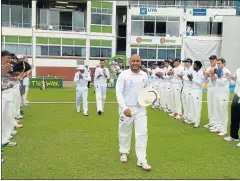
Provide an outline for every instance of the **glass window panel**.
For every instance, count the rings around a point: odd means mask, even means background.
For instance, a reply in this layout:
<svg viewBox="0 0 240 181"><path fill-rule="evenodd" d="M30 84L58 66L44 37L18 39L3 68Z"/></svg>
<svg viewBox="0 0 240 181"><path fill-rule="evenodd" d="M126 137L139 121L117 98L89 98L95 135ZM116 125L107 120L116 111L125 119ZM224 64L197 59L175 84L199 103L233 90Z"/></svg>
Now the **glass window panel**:
<svg viewBox="0 0 240 181"><path fill-rule="evenodd" d="M210 33L210 27L209 22L195 22L195 27L194 25L195 32L194 34L198 36L201 35L209 35Z"/></svg>
<svg viewBox="0 0 240 181"><path fill-rule="evenodd" d="M144 16L144 20L151 20L155 21L155 16Z"/></svg>
<svg viewBox="0 0 240 181"><path fill-rule="evenodd" d="M212 27L211 34L215 34L215 36L218 32L218 23L216 22L212 22Z"/></svg>
<svg viewBox="0 0 240 181"><path fill-rule="evenodd" d="M143 16L132 16L131 19L134 20L143 20Z"/></svg>
<svg viewBox="0 0 240 181"><path fill-rule="evenodd" d="M176 58L180 58L181 60L181 49L176 49Z"/></svg>
<svg viewBox="0 0 240 181"><path fill-rule="evenodd" d="M109 48L101 48L101 57L111 57L111 50L113 49Z"/></svg>
<svg viewBox="0 0 240 181"><path fill-rule="evenodd" d="M31 53L32 49L31 51L31 45L20 45L19 43L18 48L18 54L23 55L31 55L32 51Z"/></svg>
<svg viewBox="0 0 240 181"><path fill-rule="evenodd" d="M168 17L168 21L180 21L180 18L178 17Z"/></svg>
<svg viewBox="0 0 240 181"><path fill-rule="evenodd" d="M102 9L102 13L106 13L107 14L108 13L108 9Z"/></svg>
<svg viewBox="0 0 240 181"><path fill-rule="evenodd" d="M166 4L165 0L158 0L158 3L157 1L158 6L165 6Z"/></svg>
<svg viewBox="0 0 240 181"><path fill-rule="evenodd" d="M216 5L216 0L211 0L207 1L208 8L209 7L215 7Z"/></svg>
<svg viewBox="0 0 240 181"><path fill-rule="evenodd" d="M148 3L148 1L140 0L139 1L139 5L147 5Z"/></svg>
<svg viewBox="0 0 240 181"><path fill-rule="evenodd" d="M173 60L175 57L175 49L167 49L167 58Z"/></svg>
<svg viewBox="0 0 240 181"><path fill-rule="evenodd" d="M167 17L165 16L157 16L156 19L158 21L167 21Z"/></svg>
<svg viewBox="0 0 240 181"><path fill-rule="evenodd" d="M100 57L100 48L92 48L94 47L90 48L90 57Z"/></svg>
<svg viewBox="0 0 240 181"><path fill-rule="evenodd" d="M111 25L112 24L111 20L112 22L112 16L110 15L101 15L102 17L102 23L100 24L107 25Z"/></svg>
<svg viewBox="0 0 240 181"><path fill-rule="evenodd" d="M76 27L84 27L84 20L85 16L84 18L84 12L76 11L74 11L73 14L73 26Z"/></svg>
<svg viewBox="0 0 240 181"><path fill-rule="evenodd" d="M130 4L134 5L138 5L138 0L131 0L130 3Z"/></svg>
<svg viewBox="0 0 240 181"><path fill-rule="evenodd" d="M49 55L52 56L60 56L61 54L60 55L61 50L60 52L60 46L49 46Z"/></svg>
<svg viewBox="0 0 240 181"><path fill-rule="evenodd" d="M36 51L37 56L45 55L48 56L48 48L50 47L46 46L37 46Z"/></svg>
<svg viewBox="0 0 240 181"><path fill-rule="evenodd" d="M47 17L48 11L49 10L41 9L40 10L40 25L47 25L48 23L48 18L47 20L48 15Z"/></svg>
<svg viewBox="0 0 240 181"><path fill-rule="evenodd" d="M110 9L106 10L108 11L108 14L112 14L112 10Z"/></svg>
<svg viewBox="0 0 240 181"><path fill-rule="evenodd" d="M175 0L166 0L166 5L170 6L174 6L175 4Z"/></svg>
<svg viewBox="0 0 240 181"><path fill-rule="evenodd" d="M5 44L5 50L6 50L12 53L17 54L18 54L18 45L16 44Z"/></svg>
<svg viewBox="0 0 240 181"><path fill-rule="evenodd" d="M97 13L101 13L101 8L97 8Z"/></svg>
<svg viewBox="0 0 240 181"><path fill-rule="evenodd" d="M91 8L91 12L97 12L97 9L95 8Z"/></svg>
<svg viewBox="0 0 240 181"><path fill-rule="evenodd" d="M187 7L197 7L197 1L195 0L188 0L187 3Z"/></svg>
<svg viewBox="0 0 240 181"><path fill-rule="evenodd" d="M158 59L160 59L165 60L166 58L166 49L158 49Z"/></svg>
<svg viewBox="0 0 240 181"><path fill-rule="evenodd" d="M131 55L137 54L137 49L131 49Z"/></svg>
<svg viewBox="0 0 240 181"><path fill-rule="evenodd" d="M148 56L147 54L148 59L156 59L156 49L147 49L147 50Z"/></svg>
<svg viewBox="0 0 240 181"><path fill-rule="evenodd" d="M139 54L142 59L148 59L147 53L147 49L139 49Z"/></svg>
<svg viewBox="0 0 240 181"><path fill-rule="evenodd" d="M20 6L11 6L11 26L14 27L22 27L22 9L24 9Z"/></svg>
<svg viewBox="0 0 240 181"><path fill-rule="evenodd" d="M64 46L62 48L62 56L73 56L74 54L74 47Z"/></svg>
<svg viewBox="0 0 240 181"><path fill-rule="evenodd" d="M139 36L144 35L144 28L143 28L144 26L144 22L142 21L132 21L131 26L131 35L134 36Z"/></svg>
<svg viewBox="0 0 240 181"><path fill-rule="evenodd" d="M205 0L199 0L198 3L198 7L206 7L207 5L207 1Z"/></svg>
<svg viewBox="0 0 240 181"><path fill-rule="evenodd" d="M50 14L49 19L49 25L52 25L54 30L58 30L59 29L58 24L59 26L59 11L56 11L50 10L49 13Z"/></svg>
<svg viewBox="0 0 240 181"><path fill-rule="evenodd" d="M2 10L1 14L2 20L2 26L9 27L9 5L2 5L1 11Z"/></svg>
<svg viewBox="0 0 240 181"><path fill-rule="evenodd" d="M29 8L23 8L23 27L31 27L31 20L32 16L31 13L32 15L32 10Z"/></svg>
<svg viewBox="0 0 240 181"><path fill-rule="evenodd" d="M86 55L86 48L82 47L75 47L74 52L74 56L78 56L85 57Z"/></svg>
<svg viewBox="0 0 240 181"><path fill-rule="evenodd" d="M178 36L179 34L179 22L166 22L166 34L169 34L171 36Z"/></svg>
<svg viewBox="0 0 240 181"><path fill-rule="evenodd" d="M101 15L99 14L91 14L91 24L101 24Z"/></svg>

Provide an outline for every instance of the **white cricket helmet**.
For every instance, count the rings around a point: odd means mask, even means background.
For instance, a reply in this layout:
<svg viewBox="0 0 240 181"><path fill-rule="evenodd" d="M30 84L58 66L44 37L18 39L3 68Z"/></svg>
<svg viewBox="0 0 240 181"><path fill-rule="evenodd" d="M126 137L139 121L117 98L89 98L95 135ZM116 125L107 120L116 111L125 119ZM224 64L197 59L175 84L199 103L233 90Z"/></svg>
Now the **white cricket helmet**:
<svg viewBox="0 0 240 181"><path fill-rule="evenodd" d="M80 65L77 69L78 70L85 70L86 69L84 65Z"/></svg>
<svg viewBox="0 0 240 181"><path fill-rule="evenodd" d="M138 97L138 102L141 106L146 107L154 104L160 97L159 93L157 92L158 91L152 88L148 87L143 89L142 89L139 94Z"/></svg>

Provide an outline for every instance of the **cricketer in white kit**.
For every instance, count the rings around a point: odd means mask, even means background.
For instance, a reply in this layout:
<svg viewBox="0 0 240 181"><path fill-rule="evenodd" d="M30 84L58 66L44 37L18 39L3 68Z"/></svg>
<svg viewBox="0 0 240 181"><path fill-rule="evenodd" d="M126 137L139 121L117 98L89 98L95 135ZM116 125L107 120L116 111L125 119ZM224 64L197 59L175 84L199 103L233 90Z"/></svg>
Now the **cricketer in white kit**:
<svg viewBox="0 0 240 181"><path fill-rule="evenodd" d="M191 120L192 120L192 115L191 108L192 106L190 102L190 99L192 87L192 81L190 80L189 79L188 75L192 75L193 74L193 70L192 61L190 58L186 58L188 59L184 60L184 74L182 78L183 80L182 100L183 110L184 111L182 119L187 123L188 122Z"/></svg>
<svg viewBox="0 0 240 181"><path fill-rule="evenodd" d="M216 122L215 124L213 117L214 109L214 104L213 99L215 92L215 81L212 80L210 74L211 72L212 74L213 70L217 68L217 56L213 55L209 57L210 63L211 65L204 71L204 75L205 77L204 82L207 83L207 97L208 115L209 123L203 126L205 128L211 128L212 126L216 126Z"/></svg>
<svg viewBox="0 0 240 181"><path fill-rule="evenodd" d="M181 60L177 58L175 58L173 62L174 64L174 68L171 74L172 74L171 84L172 90L171 95L173 98L173 112L168 116L173 116L177 119L181 119L182 115L181 95L182 85L182 77L184 73L184 67L180 64L181 62Z"/></svg>
<svg viewBox="0 0 240 181"><path fill-rule="evenodd" d="M80 112L80 104L81 98L82 96L83 106L83 114L86 116L88 116L88 82L91 81L90 73L87 71L84 65L82 65L76 69L80 70L79 71L75 73L74 80L74 84L75 82L77 86L76 89L76 106L77 112Z"/></svg>
<svg viewBox="0 0 240 181"><path fill-rule="evenodd" d="M164 112L172 112L173 108L173 100L171 94L171 80L172 78L170 74L173 69L170 64L170 59L169 61L168 59L164 61L164 64L165 66L163 74L164 86L163 94L164 98L162 101L162 105Z"/></svg>
<svg viewBox="0 0 240 181"><path fill-rule="evenodd" d="M104 67L104 60L101 60L100 63L100 67L96 68L95 73L95 77L94 75L95 81L94 83L96 95L97 111L100 116L104 111L104 105L106 100L107 82L107 81L110 77L109 69Z"/></svg>
<svg viewBox="0 0 240 181"><path fill-rule="evenodd" d="M134 123L136 142L136 153L138 161L137 160L137 165L141 167L145 170L151 170L151 166L147 163L146 154L148 136L147 129L147 115L146 108L139 105L138 102L138 95L141 90L148 86L148 77L146 73L140 70L141 62L141 57L138 55L132 55L130 59L130 69L123 71L120 75L117 80L116 87L116 95L119 106L119 151L121 155L120 160L123 163L127 162L127 156L129 153L131 144L131 140L133 124Z"/></svg>
<svg viewBox="0 0 240 181"><path fill-rule="evenodd" d="M167 106L164 107L163 105L164 101L166 98L164 97L165 85L163 77L164 73L164 69L165 67L163 62L159 62L159 71L156 73L160 75L158 81L158 90L157 90L160 96L159 103L159 109L162 110Z"/></svg>
<svg viewBox="0 0 240 181"><path fill-rule="evenodd" d="M192 117L190 122L187 123L194 123L194 128L198 128L200 123L201 118L202 106L202 86L204 78L203 71L201 70L202 66L202 63L199 61L195 61L193 66L194 72L193 70L192 75L188 73L188 77L189 79L192 83L190 94L190 105L189 107L191 110Z"/></svg>
<svg viewBox="0 0 240 181"><path fill-rule="evenodd" d="M228 78L231 73L225 66L226 62L225 59L218 59L217 63L218 67L211 75L211 79L216 82L215 92L213 97L214 105L213 117L214 121L217 125L211 129L210 130L211 132L218 133L219 136L225 136L227 133L228 113L228 107L230 92L229 88L230 82Z"/></svg>

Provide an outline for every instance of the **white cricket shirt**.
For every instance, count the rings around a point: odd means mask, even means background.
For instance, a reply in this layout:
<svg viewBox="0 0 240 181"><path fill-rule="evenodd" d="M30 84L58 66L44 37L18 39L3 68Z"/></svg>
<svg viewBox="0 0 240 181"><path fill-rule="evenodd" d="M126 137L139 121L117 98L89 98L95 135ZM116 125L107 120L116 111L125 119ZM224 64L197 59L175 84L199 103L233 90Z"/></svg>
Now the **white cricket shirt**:
<svg viewBox="0 0 240 181"><path fill-rule="evenodd" d="M217 78L216 83L215 91L218 92L224 92L228 93L230 90L229 91L230 81L226 76L227 73L230 74L232 73L225 67L221 70L223 71L223 76L221 78Z"/></svg>
<svg viewBox="0 0 240 181"><path fill-rule="evenodd" d="M202 88L202 86L204 78L203 71L199 70L198 72L194 71L193 72L192 86L191 89L194 90L201 90Z"/></svg>
<svg viewBox="0 0 240 181"><path fill-rule="evenodd" d="M128 108L128 106L138 106L138 97L139 93L143 88L147 87L148 83L148 75L144 72L140 70L141 71L137 74L132 72L131 69L127 69L129 70L124 70L119 76L116 83L116 95L118 103L120 107L120 108L124 110Z"/></svg>
<svg viewBox="0 0 240 181"><path fill-rule="evenodd" d="M234 93L237 94L240 92L240 68L238 68L235 75L236 75L237 79L236 81Z"/></svg>
<svg viewBox="0 0 240 181"><path fill-rule="evenodd" d="M76 83L77 87L80 88L87 88L88 82L89 81L91 81L90 73L87 71L85 71L82 75L83 78L81 79L80 80L79 75L81 74L79 71L75 73L74 79L74 83Z"/></svg>
<svg viewBox="0 0 240 181"><path fill-rule="evenodd" d="M184 67L180 65L179 66L174 68L173 71L174 69L174 75L172 75L172 79L171 82L174 83L182 83L182 80L179 76L178 78L178 74L182 74L183 76L184 72Z"/></svg>
<svg viewBox="0 0 240 181"><path fill-rule="evenodd" d="M186 88L191 88L192 87L192 83L187 76L187 75L192 74L193 74L193 70L194 71L192 66L188 67L190 68L185 67L184 70L184 74L182 80L183 78L183 87Z"/></svg>
<svg viewBox="0 0 240 181"><path fill-rule="evenodd" d="M97 67L99 68L96 68L95 72L94 81L95 79L94 84L97 85L107 86L107 79L111 78L110 77L109 69L104 67L103 70L101 67ZM104 72L105 70L105 73L107 77L105 77ZM100 74L101 76L98 78L98 77Z"/></svg>

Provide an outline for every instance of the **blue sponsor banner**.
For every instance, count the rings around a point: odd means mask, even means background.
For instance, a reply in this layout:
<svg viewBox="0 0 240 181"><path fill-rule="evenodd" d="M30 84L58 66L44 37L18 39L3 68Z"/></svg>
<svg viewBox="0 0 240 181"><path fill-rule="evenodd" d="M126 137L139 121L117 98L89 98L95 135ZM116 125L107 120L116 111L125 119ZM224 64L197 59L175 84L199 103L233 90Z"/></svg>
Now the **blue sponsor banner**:
<svg viewBox="0 0 240 181"><path fill-rule="evenodd" d="M157 11L158 13L157 8L140 8L140 15L145 15L153 13L157 13Z"/></svg>
<svg viewBox="0 0 240 181"><path fill-rule="evenodd" d="M193 9L193 16L206 16L207 12L207 9Z"/></svg>

